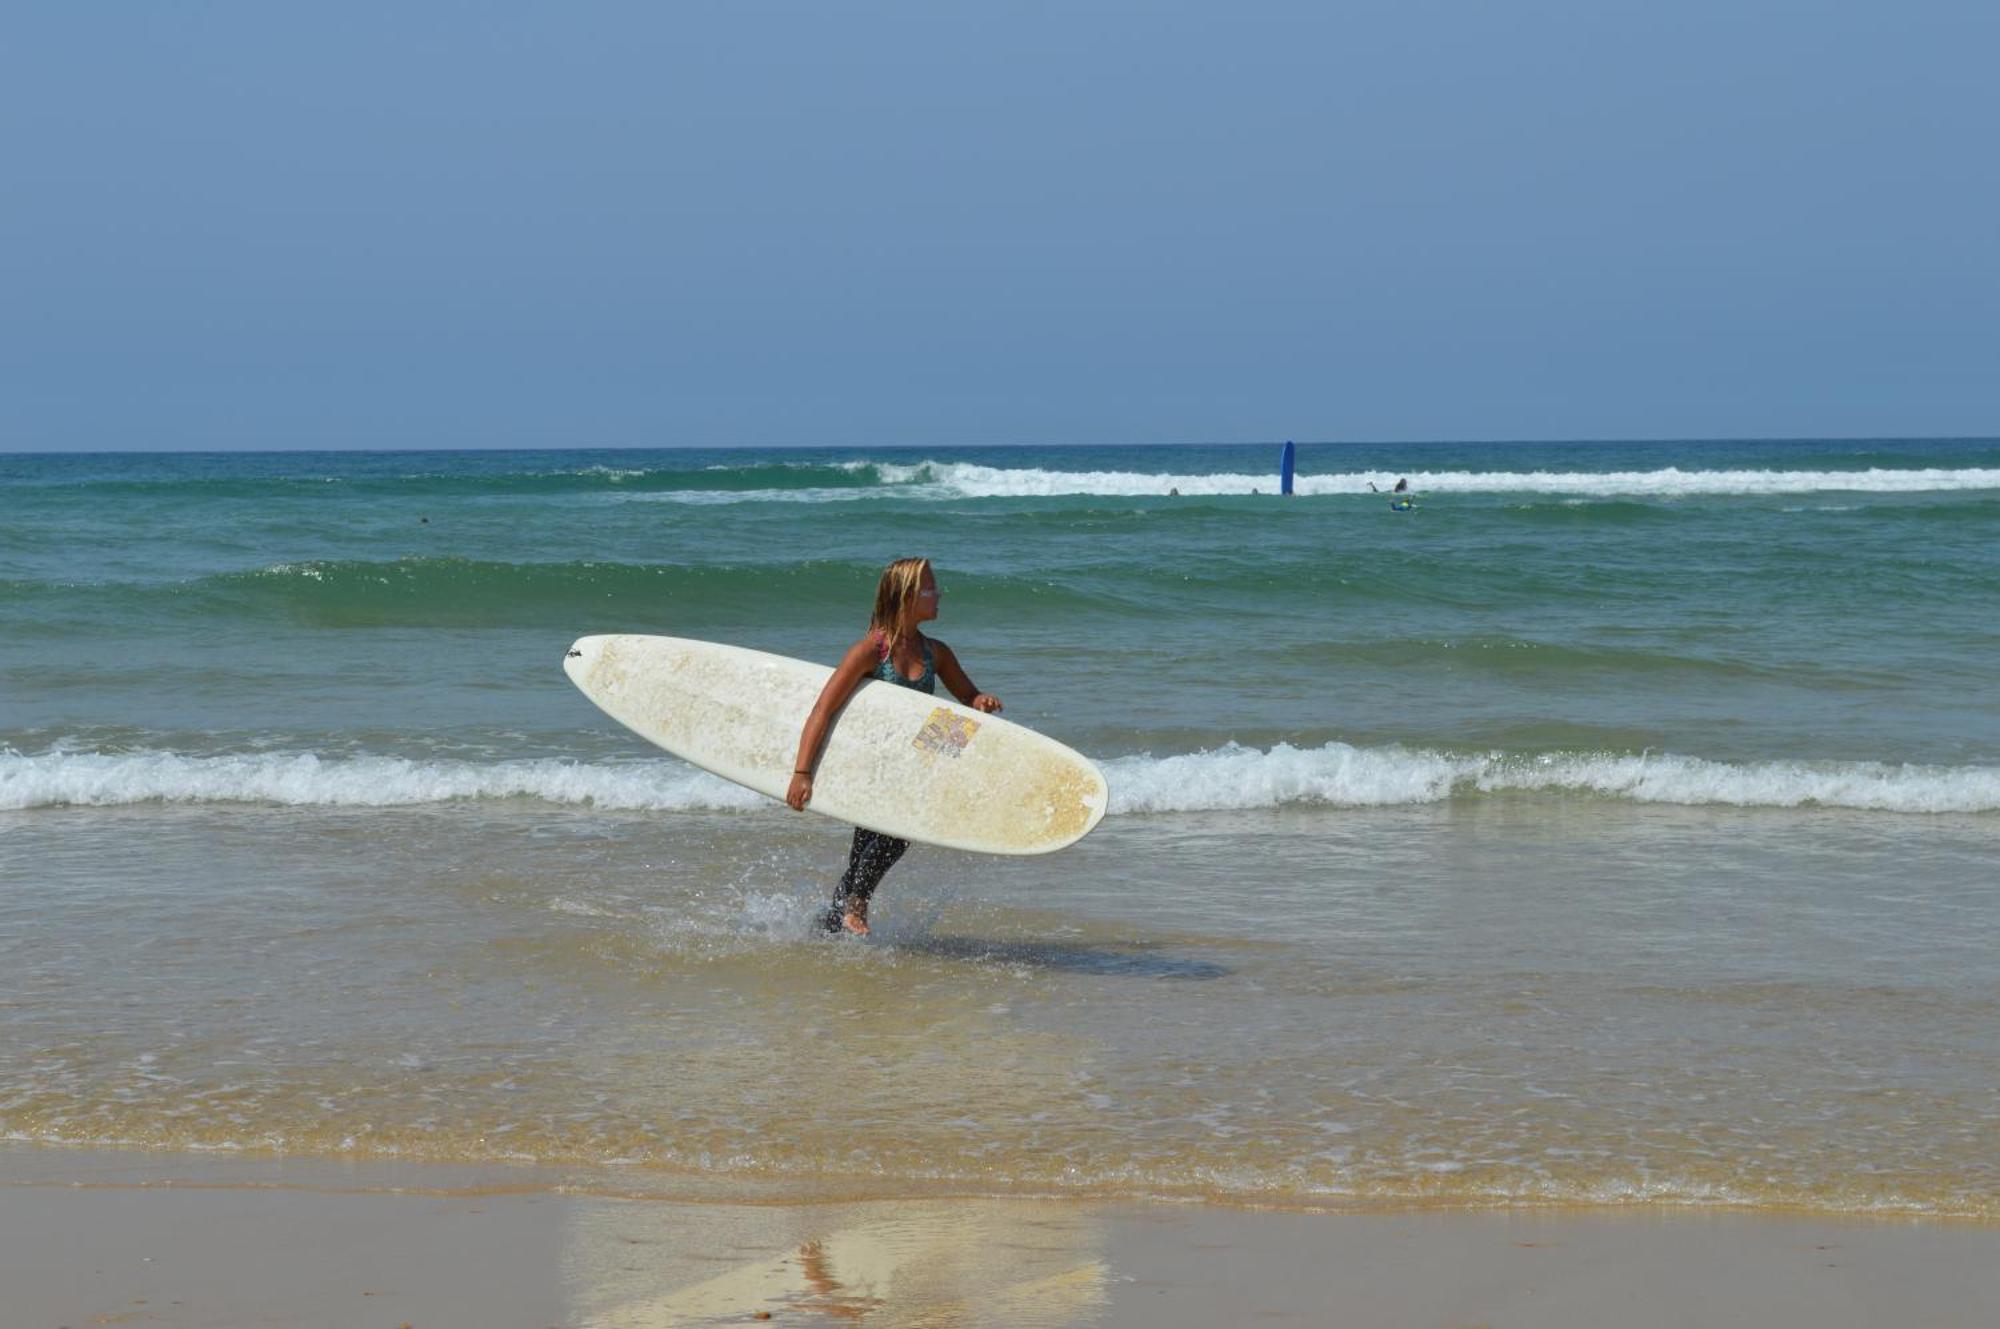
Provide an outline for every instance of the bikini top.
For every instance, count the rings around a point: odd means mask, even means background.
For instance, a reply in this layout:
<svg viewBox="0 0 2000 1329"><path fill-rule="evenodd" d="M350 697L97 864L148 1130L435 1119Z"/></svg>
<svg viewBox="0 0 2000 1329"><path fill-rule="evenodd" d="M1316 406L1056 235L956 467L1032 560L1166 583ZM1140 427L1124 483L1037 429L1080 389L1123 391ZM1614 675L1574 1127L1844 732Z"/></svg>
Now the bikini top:
<svg viewBox="0 0 2000 1329"><path fill-rule="evenodd" d="M920 677L911 679L904 675L895 662L885 633L877 630L875 634L878 663L873 676L882 680L930 694L935 694L936 676L932 644L928 638L919 637L924 668Z"/></svg>

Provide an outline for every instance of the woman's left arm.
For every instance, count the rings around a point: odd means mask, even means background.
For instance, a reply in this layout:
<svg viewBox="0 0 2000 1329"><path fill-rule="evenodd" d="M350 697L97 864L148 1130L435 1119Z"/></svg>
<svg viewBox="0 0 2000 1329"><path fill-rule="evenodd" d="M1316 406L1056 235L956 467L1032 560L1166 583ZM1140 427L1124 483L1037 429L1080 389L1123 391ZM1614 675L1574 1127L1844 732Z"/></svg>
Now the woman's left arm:
<svg viewBox="0 0 2000 1329"><path fill-rule="evenodd" d="M931 638L937 674L952 694L962 703L985 713L998 713L1004 708L997 697L980 692L968 677L951 649L941 641Z"/></svg>

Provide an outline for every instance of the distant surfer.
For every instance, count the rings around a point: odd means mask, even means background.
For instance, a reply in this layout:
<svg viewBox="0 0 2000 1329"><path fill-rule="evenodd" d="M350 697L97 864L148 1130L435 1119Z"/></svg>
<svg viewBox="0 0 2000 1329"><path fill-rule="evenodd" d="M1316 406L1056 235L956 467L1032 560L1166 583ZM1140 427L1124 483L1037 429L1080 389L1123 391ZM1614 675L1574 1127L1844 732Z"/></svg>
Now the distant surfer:
<svg viewBox="0 0 2000 1329"><path fill-rule="evenodd" d="M1416 496L1410 493L1407 477L1398 478L1392 489L1387 491L1391 496L1391 511L1406 512L1414 510L1416 503ZM1379 490L1372 480L1369 484L1370 491L1379 494L1386 491Z"/></svg>
<svg viewBox="0 0 2000 1329"><path fill-rule="evenodd" d="M872 678L932 694L939 679L960 702L988 714L1002 711L1000 699L977 690L946 643L924 635L917 626L938 616L939 594L930 559L905 557L889 564L879 580L869 631L849 649L825 685L803 728L786 802L793 810L803 810L812 797L813 775L833 719L865 679ZM856 827L847 866L823 920L827 931L867 935L869 901L881 879L909 848L908 841Z"/></svg>

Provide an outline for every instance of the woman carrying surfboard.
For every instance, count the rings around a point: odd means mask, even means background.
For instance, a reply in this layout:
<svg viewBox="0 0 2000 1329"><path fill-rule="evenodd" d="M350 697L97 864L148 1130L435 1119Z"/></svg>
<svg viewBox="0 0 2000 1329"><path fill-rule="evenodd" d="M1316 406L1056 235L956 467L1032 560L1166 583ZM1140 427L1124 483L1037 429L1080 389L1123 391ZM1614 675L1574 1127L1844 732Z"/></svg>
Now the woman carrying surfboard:
<svg viewBox="0 0 2000 1329"><path fill-rule="evenodd" d="M888 564L879 581L869 631L849 649L824 686L804 725L786 801L793 810L803 810L812 797L813 775L833 719L864 680L871 678L932 694L939 679L961 703L988 714L1002 711L1000 699L977 690L946 643L923 635L918 625L938 617L939 594L930 559L905 557ZM856 827L847 865L825 917L826 930L868 934L868 903L881 879L909 847L908 841Z"/></svg>

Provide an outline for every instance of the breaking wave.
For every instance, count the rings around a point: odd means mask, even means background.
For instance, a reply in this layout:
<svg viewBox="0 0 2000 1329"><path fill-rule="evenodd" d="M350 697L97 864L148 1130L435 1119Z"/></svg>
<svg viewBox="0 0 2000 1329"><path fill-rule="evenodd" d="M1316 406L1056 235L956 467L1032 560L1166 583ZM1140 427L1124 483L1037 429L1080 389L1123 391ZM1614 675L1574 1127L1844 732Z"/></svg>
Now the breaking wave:
<svg viewBox="0 0 2000 1329"><path fill-rule="evenodd" d="M1394 747L1363 748L1337 742L1305 750L1281 744L1267 750L1233 746L1183 756L1122 758L1107 763L1114 812L1149 813L1319 805L1356 807L1430 803L1452 798L1529 792L1593 796L1639 803L1784 808L1812 806L1909 813L1958 813L2000 810L2000 767L1949 767L1867 762L1766 761L1735 763L1678 755L1559 752L1531 755L1473 755Z"/></svg>
<svg viewBox="0 0 2000 1329"><path fill-rule="evenodd" d="M1941 468L1829 470L1687 470L1667 468L1643 471L1461 471L1411 472L1365 471L1299 475L1295 486L1300 495L1365 495L1388 489L1401 477L1419 494L1556 494L1614 498L1771 495L1840 492L1904 493L2000 489L2000 468ZM852 464L875 472L886 485L926 486L947 497L1161 496L1174 489L1184 496L1268 493L1275 487L1272 473L1156 473L1136 471L1073 471L1004 468L956 462L927 461L908 465L873 462Z"/></svg>
<svg viewBox="0 0 2000 1329"><path fill-rule="evenodd" d="M1449 799L1517 795L1600 798L1633 803L1779 808L1817 807L1922 814L2000 811L2000 767L1797 761L1724 762L1688 756L1560 751L1533 755L1469 754L1397 747L1363 748L1334 741L1316 748L1230 746L1178 756L1125 755L1105 761L1114 816L1301 807L1361 808L1434 803ZM163 803L238 803L292 806L390 807L478 800L521 799L610 810L741 810L768 804L760 796L676 761L591 764L543 758L485 762L381 756L325 757L309 752L193 756L165 751L0 753L0 810Z"/></svg>

